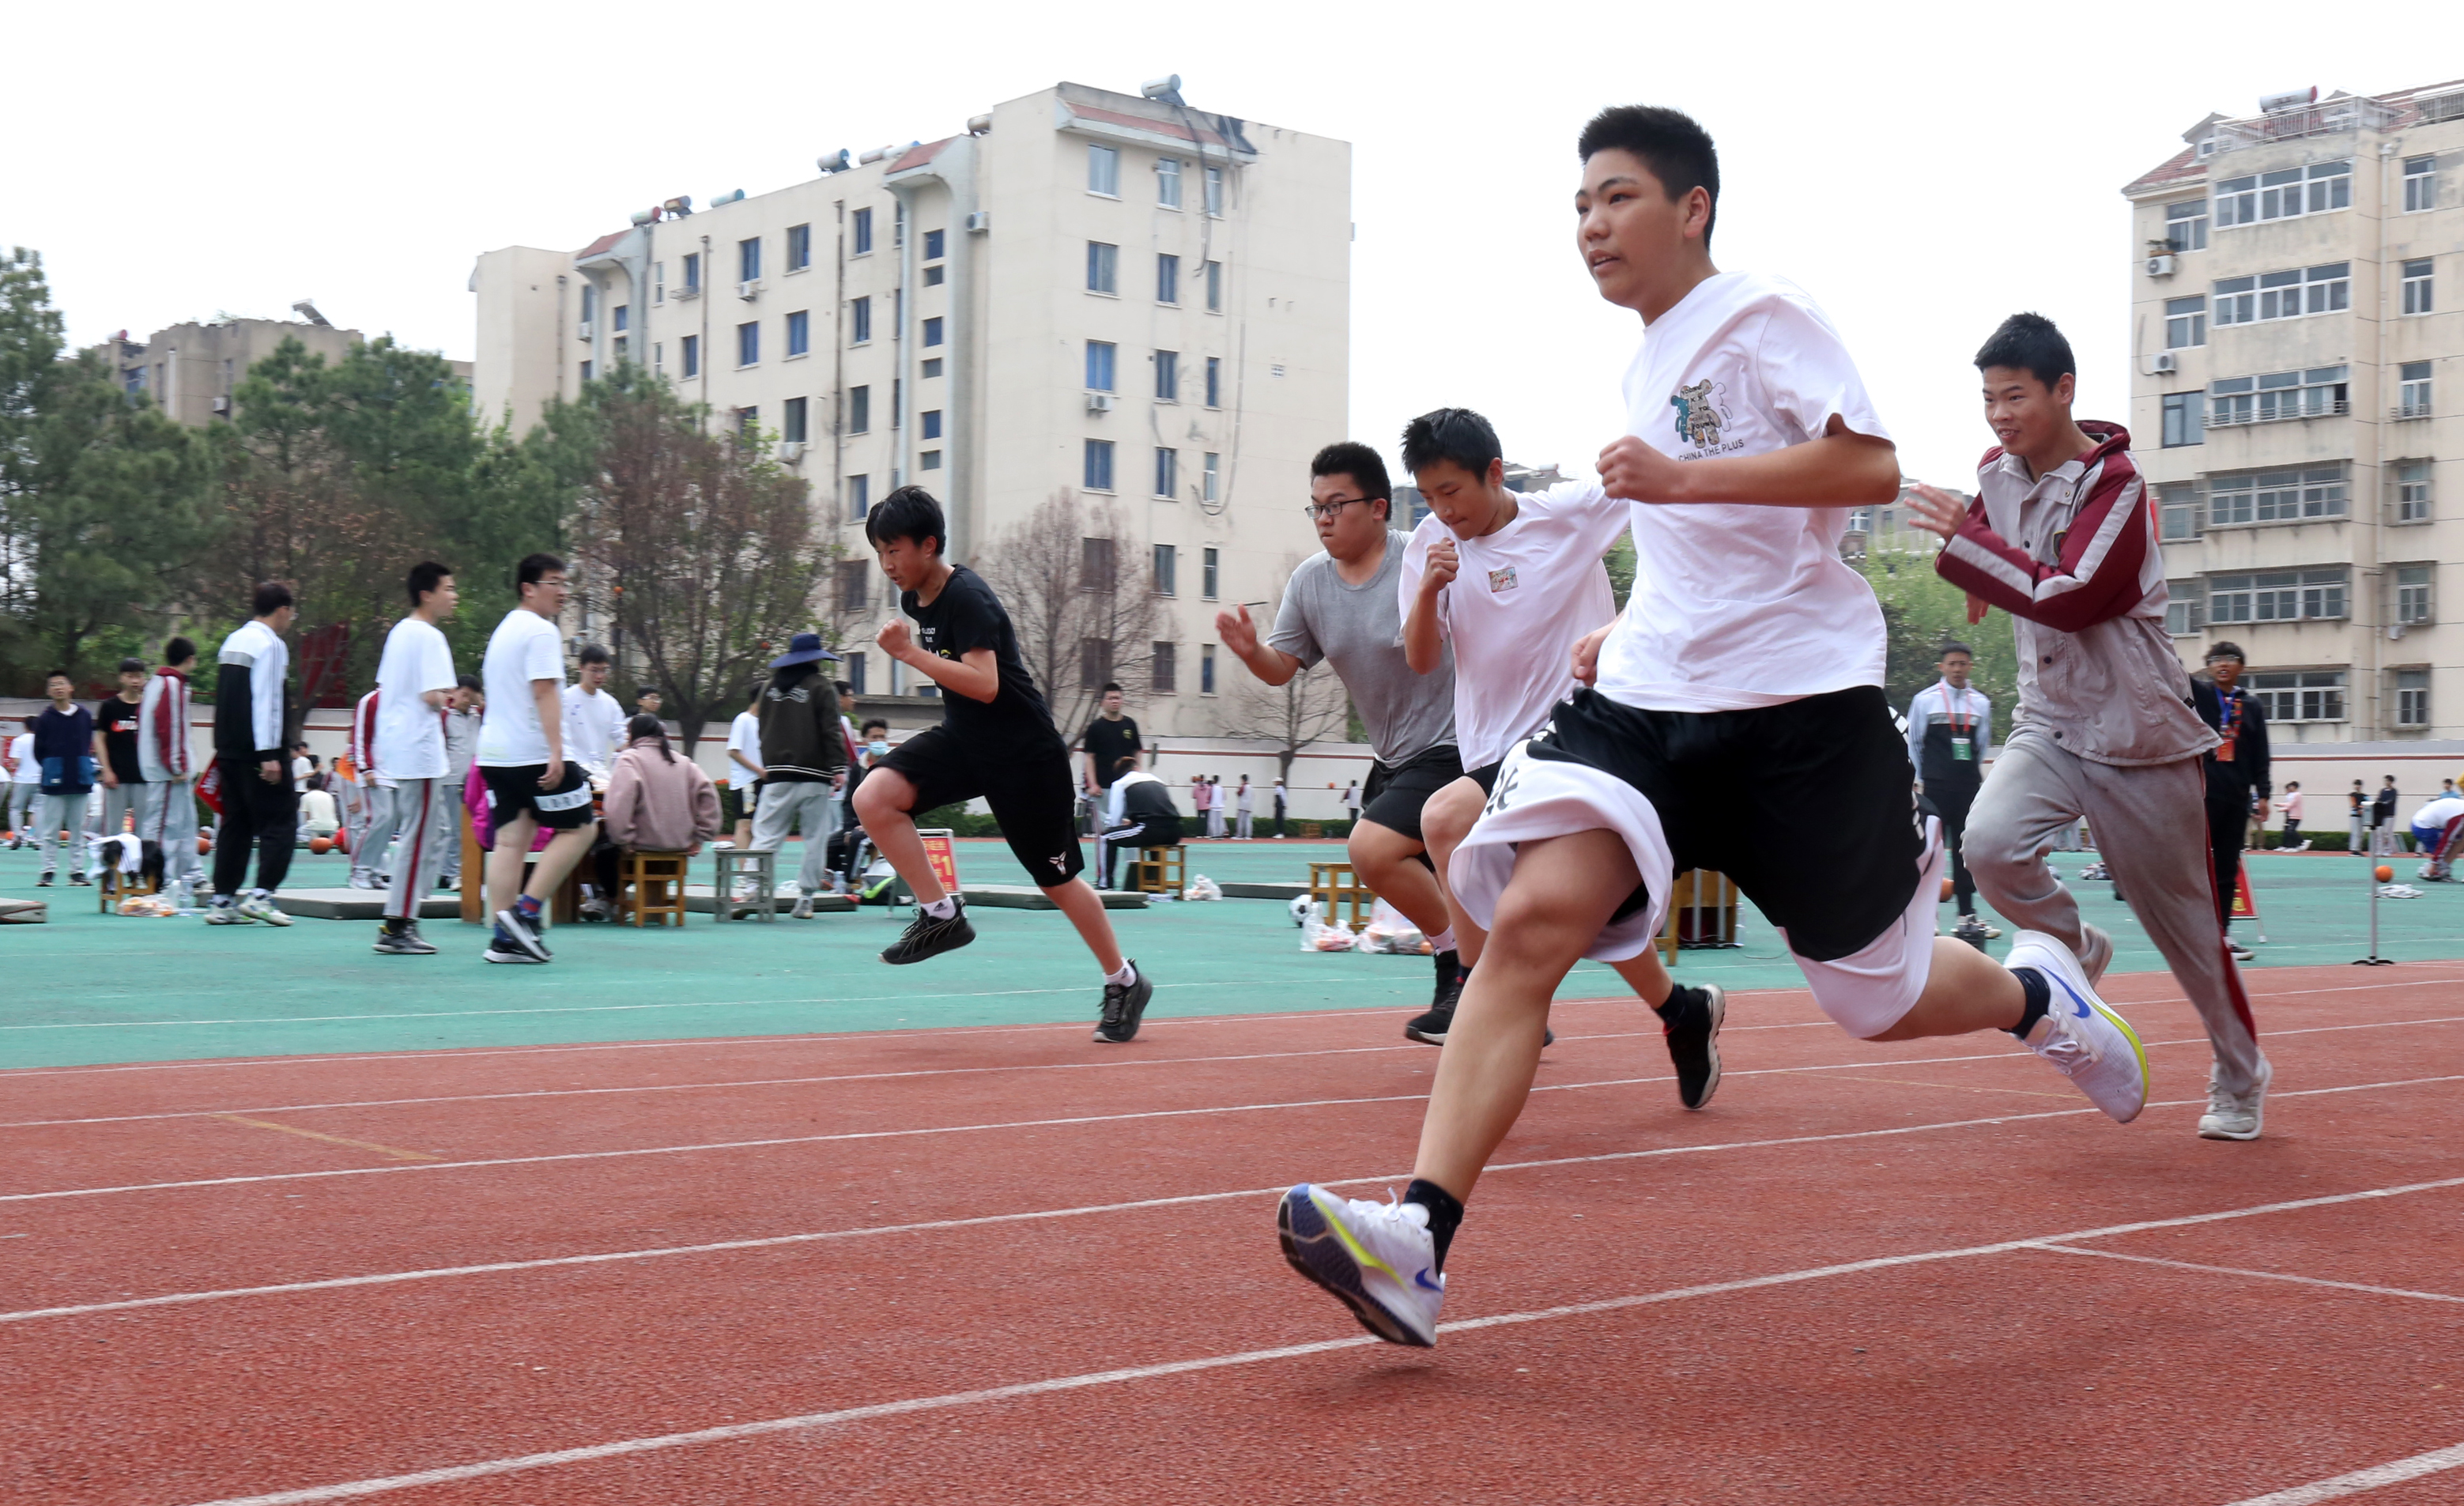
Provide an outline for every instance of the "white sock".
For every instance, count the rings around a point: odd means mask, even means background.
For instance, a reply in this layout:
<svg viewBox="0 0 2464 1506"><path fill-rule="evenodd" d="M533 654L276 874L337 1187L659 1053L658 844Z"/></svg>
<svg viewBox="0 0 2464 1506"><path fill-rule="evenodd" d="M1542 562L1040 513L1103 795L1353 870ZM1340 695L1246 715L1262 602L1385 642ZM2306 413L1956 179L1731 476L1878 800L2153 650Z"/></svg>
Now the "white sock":
<svg viewBox="0 0 2464 1506"><path fill-rule="evenodd" d="M935 919L946 919L953 918L957 911L957 900L955 897L945 896L943 899L925 904L922 908L926 914Z"/></svg>
<svg viewBox="0 0 2464 1506"><path fill-rule="evenodd" d="M1133 963L1125 959L1124 964L1118 972L1106 975L1104 981L1106 985L1126 986L1134 982L1137 976Z"/></svg>
<svg viewBox="0 0 2464 1506"><path fill-rule="evenodd" d="M1457 949L1457 943L1454 929L1450 926L1440 934L1428 938L1433 952L1441 954Z"/></svg>

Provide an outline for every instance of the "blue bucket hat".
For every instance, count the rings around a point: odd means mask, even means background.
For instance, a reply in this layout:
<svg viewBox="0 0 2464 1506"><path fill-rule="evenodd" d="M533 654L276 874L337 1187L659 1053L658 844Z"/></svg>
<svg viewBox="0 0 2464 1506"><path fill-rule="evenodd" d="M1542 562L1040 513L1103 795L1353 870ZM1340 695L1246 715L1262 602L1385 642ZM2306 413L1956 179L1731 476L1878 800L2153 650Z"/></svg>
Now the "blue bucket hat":
<svg viewBox="0 0 2464 1506"><path fill-rule="evenodd" d="M824 648L819 633L803 632L793 635L788 653L772 661L770 668L774 670L823 660L837 661L839 656Z"/></svg>

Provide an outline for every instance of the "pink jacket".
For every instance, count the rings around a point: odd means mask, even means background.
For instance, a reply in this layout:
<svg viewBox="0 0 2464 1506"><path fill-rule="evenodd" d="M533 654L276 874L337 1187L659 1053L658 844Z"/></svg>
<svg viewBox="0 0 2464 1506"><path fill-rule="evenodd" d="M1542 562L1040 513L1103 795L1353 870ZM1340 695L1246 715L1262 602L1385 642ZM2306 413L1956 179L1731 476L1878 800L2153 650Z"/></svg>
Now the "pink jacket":
<svg viewBox="0 0 2464 1506"><path fill-rule="evenodd" d="M628 746L617 757L603 802L603 821L607 837L621 846L646 851L699 853L702 842L715 836L721 828L721 809L715 787L710 778L687 758L664 756L656 739L644 739Z"/></svg>

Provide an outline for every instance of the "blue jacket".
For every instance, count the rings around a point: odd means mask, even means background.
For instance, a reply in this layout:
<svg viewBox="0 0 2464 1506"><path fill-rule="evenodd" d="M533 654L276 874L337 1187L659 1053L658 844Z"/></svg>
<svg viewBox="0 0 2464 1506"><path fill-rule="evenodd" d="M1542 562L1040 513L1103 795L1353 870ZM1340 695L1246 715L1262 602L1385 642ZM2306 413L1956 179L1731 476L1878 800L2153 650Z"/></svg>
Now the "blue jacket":
<svg viewBox="0 0 2464 1506"><path fill-rule="evenodd" d="M40 792L53 795L81 795L89 793L98 776L92 751L94 723L91 712L82 706L73 706L68 714L47 706L35 720L33 755L42 772Z"/></svg>

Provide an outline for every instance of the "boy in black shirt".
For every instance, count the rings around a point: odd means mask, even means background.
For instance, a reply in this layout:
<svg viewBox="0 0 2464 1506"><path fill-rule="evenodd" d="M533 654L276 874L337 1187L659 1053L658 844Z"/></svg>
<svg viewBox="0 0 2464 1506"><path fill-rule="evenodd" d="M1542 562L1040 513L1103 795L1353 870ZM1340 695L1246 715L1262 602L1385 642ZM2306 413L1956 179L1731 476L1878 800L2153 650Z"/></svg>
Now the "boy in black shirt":
<svg viewBox="0 0 2464 1506"><path fill-rule="evenodd" d="M104 836L120 836L127 820L140 807L144 781L138 751L138 729L143 694L149 675L143 660L132 657L121 659L118 673L120 694L98 702L95 712L95 750L104 794L101 831Z"/></svg>
<svg viewBox="0 0 2464 1506"><path fill-rule="evenodd" d="M918 919L881 957L892 964L913 963L966 944L975 938L960 898L946 892L931 869L912 813L984 797L1014 853L1045 894L1067 916L1106 973L1097 1042L1119 1043L1133 1038L1153 990L1151 982L1121 953L1098 895L1078 876L1085 866L1074 829L1070 756L1019 653L1013 626L994 593L974 572L946 562L947 526L939 503L920 486L897 488L867 515L866 532L915 628L892 618L875 639L885 652L934 680L943 690L944 721L904 742L875 763L855 797L856 814L873 843L919 901Z"/></svg>

